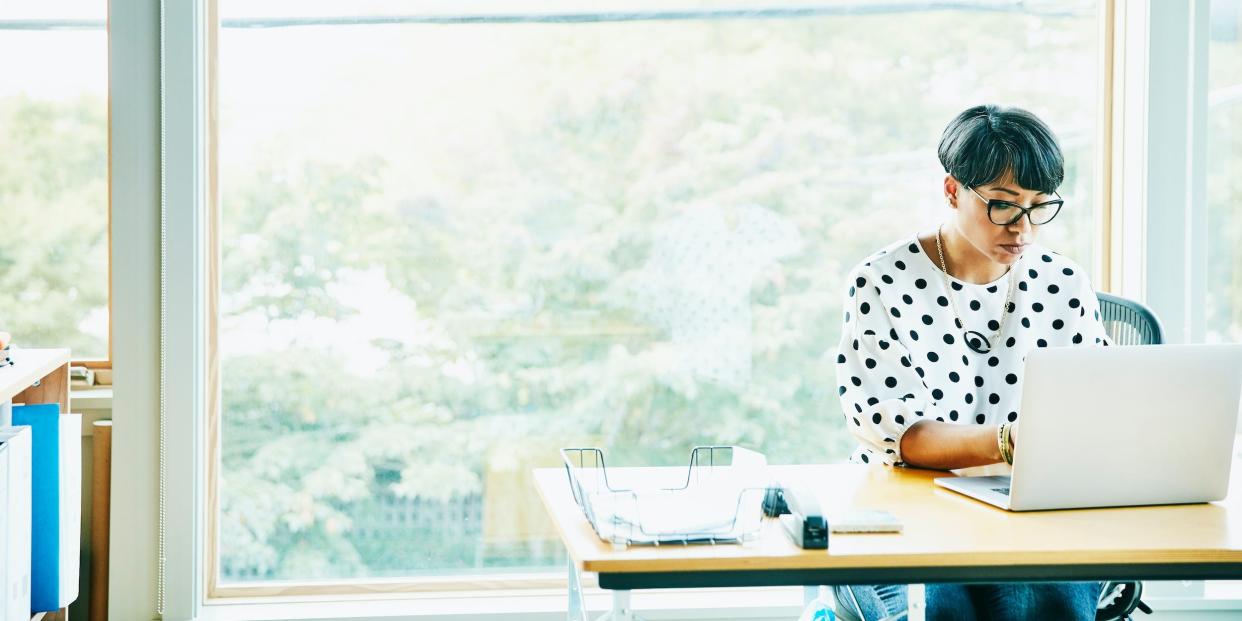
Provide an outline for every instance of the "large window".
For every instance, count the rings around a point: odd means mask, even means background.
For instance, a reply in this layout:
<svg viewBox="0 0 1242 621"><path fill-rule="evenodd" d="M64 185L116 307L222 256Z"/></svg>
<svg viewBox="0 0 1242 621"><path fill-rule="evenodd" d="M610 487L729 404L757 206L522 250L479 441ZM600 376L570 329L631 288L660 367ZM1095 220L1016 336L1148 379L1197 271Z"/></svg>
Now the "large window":
<svg viewBox="0 0 1242 621"><path fill-rule="evenodd" d="M833 373L845 272L868 253L945 217L935 143L948 120L969 105L993 101L1028 108L1050 122L1067 151L1066 210L1040 240L1087 265L1092 265L1098 76L1098 7L1091 1L953 3L954 10L887 8L867 1L719 12L709 1L664 14L668 3L619 4L584 15L520 3L484 3L457 17L419 2L317 3L308 15L301 3L219 0L218 60L222 274L219 325L222 391L217 554L221 584L541 571L564 561L529 483L531 468L556 465L559 446L602 445L616 463L680 463L696 443L736 443L763 451L775 462L821 462L845 459L854 442L842 426Z"/></svg>
<svg viewBox="0 0 1242 621"><path fill-rule="evenodd" d="M105 361L109 358L108 273L108 171L106 3L99 0L49 3L32 0L0 2L0 330L12 332L16 344L28 347L71 347L75 359Z"/></svg>
<svg viewBox="0 0 1242 621"><path fill-rule="evenodd" d="M1238 173L1242 170L1242 0L1212 0L1211 5L1210 48L1209 52L1207 212L1208 222L1206 332L1208 341L1242 342L1242 181Z"/></svg>

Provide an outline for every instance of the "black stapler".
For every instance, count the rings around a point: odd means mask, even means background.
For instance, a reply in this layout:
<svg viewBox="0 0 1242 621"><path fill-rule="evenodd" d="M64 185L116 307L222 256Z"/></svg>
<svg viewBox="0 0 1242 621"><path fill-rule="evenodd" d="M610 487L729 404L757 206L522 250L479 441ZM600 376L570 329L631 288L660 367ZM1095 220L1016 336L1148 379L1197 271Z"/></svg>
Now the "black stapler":
<svg viewBox="0 0 1242 621"><path fill-rule="evenodd" d="M779 518L784 528L794 542L803 549L826 549L828 544L828 524L820 509L817 498L807 490L790 487L777 486L768 488L764 496L763 509L766 516Z"/></svg>

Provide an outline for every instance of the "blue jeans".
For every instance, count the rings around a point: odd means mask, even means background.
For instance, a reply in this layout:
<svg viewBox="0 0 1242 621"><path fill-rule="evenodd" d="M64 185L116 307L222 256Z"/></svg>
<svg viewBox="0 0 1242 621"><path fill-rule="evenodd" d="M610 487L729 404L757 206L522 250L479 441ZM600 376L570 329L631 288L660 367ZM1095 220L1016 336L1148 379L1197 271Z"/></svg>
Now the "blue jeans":
<svg viewBox="0 0 1242 621"><path fill-rule="evenodd" d="M1094 621L1102 583L1094 582L1066 583L936 584L926 584L926 621L1015 621L1031 619L1054 619L1070 621ZM877 621L907 610L907 590L905 585L857 585L834 587L839 607L855 611L855 601L864 621Z"/></svg>

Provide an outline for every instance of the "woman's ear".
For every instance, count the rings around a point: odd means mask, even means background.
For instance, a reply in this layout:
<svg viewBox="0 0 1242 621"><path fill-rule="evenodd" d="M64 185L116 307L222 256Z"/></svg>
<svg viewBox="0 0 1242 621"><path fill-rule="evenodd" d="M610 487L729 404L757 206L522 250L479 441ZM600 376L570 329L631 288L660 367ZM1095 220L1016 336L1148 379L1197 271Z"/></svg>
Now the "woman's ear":
<svg viewBox="0 0 1242 621"><path fill-rule="evenodd" d="M956 179L951 175L946 175L944 182L944 191L945 199L950 207L956 209L957 207L957 193L960 185Z"/></svg>

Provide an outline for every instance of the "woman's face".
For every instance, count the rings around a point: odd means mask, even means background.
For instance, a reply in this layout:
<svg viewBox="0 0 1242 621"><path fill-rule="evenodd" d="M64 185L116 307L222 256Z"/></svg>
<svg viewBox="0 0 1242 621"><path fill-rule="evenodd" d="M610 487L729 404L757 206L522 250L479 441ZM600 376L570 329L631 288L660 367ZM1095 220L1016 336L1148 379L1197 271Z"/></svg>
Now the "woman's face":
<svg viewBox="0 0 1242 621"><path fill-rule="evenodd" d="M1007 174L994 182L983 184L972 189L963 185L950 175L946 177L944 184L945 195L954 210L958 230L979 252L996 263L1008 266L1017 261L1027 245L1035 240L1039 226L1031 224L1029 218L1024 216L1010 225L995 225L989 218L987 200L998 199L1026 207L1055 199L1054 196L1023 188L1013 181L1011 175Z"/></svg>

